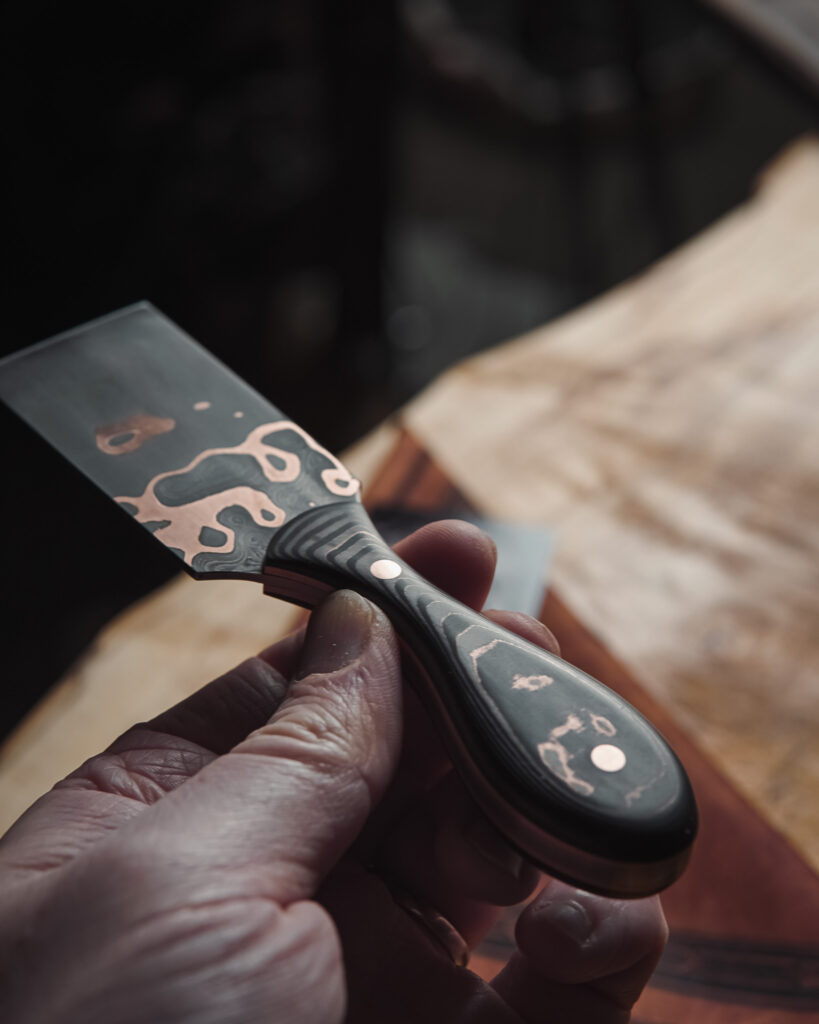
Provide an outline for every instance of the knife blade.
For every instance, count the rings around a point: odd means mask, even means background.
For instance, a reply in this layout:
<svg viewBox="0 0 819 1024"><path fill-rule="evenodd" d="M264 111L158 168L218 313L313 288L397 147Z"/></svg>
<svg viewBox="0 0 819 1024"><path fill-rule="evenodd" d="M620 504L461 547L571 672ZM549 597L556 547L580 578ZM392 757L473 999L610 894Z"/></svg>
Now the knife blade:
<svg viewBox="0 0 819 1024"><path fill-rule="evenodd" d="M697 809L685 770L662 737L634 708L589 675L501 628L437 590L398 558L378 533L361 504L359 483L336 457L149 304L142 302L81 326L0 361L0 398L178 558L195 578L242 578L262 583L265 593L312 608L331 589L352 587L384 609L401 637L406 671L428 709L465 784L489 818L521 853L545 870L591 891L627 898L649 895L672 883L684 869L696 833Z"/></svg>

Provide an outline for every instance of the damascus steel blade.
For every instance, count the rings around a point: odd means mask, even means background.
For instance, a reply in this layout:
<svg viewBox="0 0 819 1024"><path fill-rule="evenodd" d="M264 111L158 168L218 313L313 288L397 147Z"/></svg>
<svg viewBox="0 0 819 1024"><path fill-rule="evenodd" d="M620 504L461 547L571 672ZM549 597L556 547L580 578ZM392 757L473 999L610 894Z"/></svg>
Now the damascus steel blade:
<svg viewBox="0 0 819 1024"><path fill-rule="evenodd" d="M235 577L260 579L267 546L278 528L308 509L335 502L359 501L359 484L334 456L147 302L137 304L74 329L0 361L0 398L56 449L181 559L195 577Z"/></svg>

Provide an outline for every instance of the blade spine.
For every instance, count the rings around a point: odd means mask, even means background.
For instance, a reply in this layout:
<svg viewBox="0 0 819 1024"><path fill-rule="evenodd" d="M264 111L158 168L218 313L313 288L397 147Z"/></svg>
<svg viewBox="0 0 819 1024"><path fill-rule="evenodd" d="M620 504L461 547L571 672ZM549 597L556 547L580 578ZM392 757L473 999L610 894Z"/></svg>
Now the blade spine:
<svg viewBox="0 0 819 1024"><path fill-rule="evenodd" d="M125 307L115 310L31 344L0 358L0 375L4 367L16 361L41 352L56 343L66 341L72 336L90 329L95 329L110 321L124 317L140 310L150 311L164 317L162 313L147 300L140 300ZM174 322L165 317L179 330L184 333Z"/></svg>
<svg viewBox="0 0 819 1024"><path fill-rule="evenodd" d="M0 377L4 368L17 361L39 353L57 343L68 341L71 337L95 330L112 320L122 319L138 312L148 312L165 321L169 324L208 358L219 366L220 370L243 388L253 393L262 403L266 404L279 420L293 420L288 415L209 350L196 341L187 331L147 300L141 300L106 314L27 346L0 359ZM4 403L17 414L17 408L3 396ZM27 418L26 423L37 429Z"/></svg>

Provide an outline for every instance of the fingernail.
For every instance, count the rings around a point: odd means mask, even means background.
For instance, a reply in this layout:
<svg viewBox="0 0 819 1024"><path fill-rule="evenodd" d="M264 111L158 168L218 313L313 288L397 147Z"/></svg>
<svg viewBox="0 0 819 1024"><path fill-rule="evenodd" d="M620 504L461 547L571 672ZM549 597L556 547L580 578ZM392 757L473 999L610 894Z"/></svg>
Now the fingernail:
<svg viewBox="0 0 819 1024"><path fill-rule="evenodd" d="M481 816L471 821L464 829L464 836L470 844L482 858L512 877L519 878L525 863L523 859L508 843L492 824L485 817Z"/></svg>
<svg viewBox="0 0 819 1024"><path fill-rule="evenodd" d="M577 901L551 901L544 904L541 912L547 919L551 925L555 929L578 945L582 945L591 935L593 928L593 923L587 910Z"/></svg>
<svg viewBox="0 0 819 1024"><path fill-rule="evenodd" d="M329 673L345 667L360 657L369 641L373 623L372 605L354 591L344 590L332 593L314 610L309 621L297 672L294 679L300 679L315 673Z"/></svg>

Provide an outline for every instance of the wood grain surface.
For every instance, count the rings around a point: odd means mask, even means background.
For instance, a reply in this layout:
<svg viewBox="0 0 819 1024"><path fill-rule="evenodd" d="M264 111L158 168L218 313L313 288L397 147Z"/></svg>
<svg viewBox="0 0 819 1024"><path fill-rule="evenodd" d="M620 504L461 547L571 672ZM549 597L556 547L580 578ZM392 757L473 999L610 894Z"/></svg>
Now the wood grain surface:
<svg viewBox="0 0 819 1024"><path fill-rule="evenodd" d="M765 177L755 198L642 276L552 325L469 361L444 376L406 410L405 423L470 501L486 515L555 528L554 587L575 614L680 722L753 804L819 868L819 699L819 455L819 144L811 138L789 150Z"/></svg>
<svg viewBox="0 0 819 1024"><path fill-rule="evenodd" d="M600 680L634 705L660 729L682 759L694 787L700 810L700 831L689 866L683 877L662 895L671 930L668 948L637 1008L635 1020L643 1024L794 1024L819 1017L819 946L816 923L819 918L819 877L791 845L743 797L677 721L673 710L652 696L576 617L553 591L548 594L540 616L560 640L564 658ZM391 455L385 472L370 489L370 497L383 501L397 494L408 508L461 508L465 497L409 433L404 435ZM514 949L513 931L519 908L511 908L473 957L470 966L487 979L493 977Z"/></svg>

